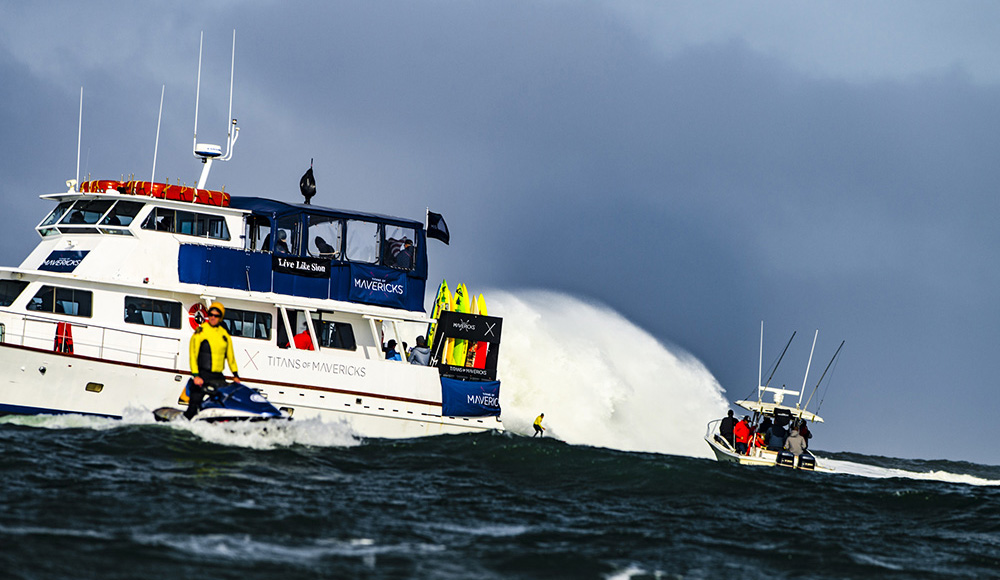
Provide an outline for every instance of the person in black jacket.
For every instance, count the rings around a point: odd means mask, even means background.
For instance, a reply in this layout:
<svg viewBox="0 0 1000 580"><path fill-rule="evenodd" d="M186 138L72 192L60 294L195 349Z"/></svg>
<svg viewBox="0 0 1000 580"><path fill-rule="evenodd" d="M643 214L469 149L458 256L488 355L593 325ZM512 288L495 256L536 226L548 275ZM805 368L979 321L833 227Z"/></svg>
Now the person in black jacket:
<svg viewBox="0 0 1000 580"><path fill-rule="evenodd" d="M734 417L734 412L730 409L728 412L728 416L721 421L719 429L721 436L728 442L731 447L735 447L734 430L737 421Z"/></svg>

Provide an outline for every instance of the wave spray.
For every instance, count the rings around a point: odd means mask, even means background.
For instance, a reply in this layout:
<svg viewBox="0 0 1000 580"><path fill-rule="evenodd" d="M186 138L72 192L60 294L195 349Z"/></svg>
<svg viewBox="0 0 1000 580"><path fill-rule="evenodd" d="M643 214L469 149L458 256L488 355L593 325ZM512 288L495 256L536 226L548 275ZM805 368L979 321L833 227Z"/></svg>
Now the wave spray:
<svg viewBox="0 0 1000 580"><path fill-rule="evenodd" d="M634 451L654 452L710 458L711 453L703 438L708 421L724 416L728 406L721 386L699 360L675 347L668 347L612 309L558 293L546 291L517 292L489 291L490 311L504 318L499 371L505 428L517 433L530 434L535 416L544 411L546 433L570 443Z"/></svg>

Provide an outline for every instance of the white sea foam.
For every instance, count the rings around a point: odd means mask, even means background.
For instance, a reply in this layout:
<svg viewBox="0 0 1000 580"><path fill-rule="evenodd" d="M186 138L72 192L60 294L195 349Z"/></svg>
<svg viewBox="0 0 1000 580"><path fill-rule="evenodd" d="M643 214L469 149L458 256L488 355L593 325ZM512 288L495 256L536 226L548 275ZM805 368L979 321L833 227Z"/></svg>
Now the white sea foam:
<svg viewBox="0 0 1000 580"><path fill-rule="evenodd" d="M517 292L489 291L489 313L503 317L503 325L499 369L504 426L515 433L530 434L535 416L544 411L546 434L571 443L627 450L710 457L710 451L703 438L708 421L723 416L728 406L718 382L699 360L678 348L665 345L613 310L560 293L543 291Z"/></svg>
<svg viewBox="0 0 1000 580"><path fill-rule="evenodd" d="M846 461L831 460L820 458L823 464L834 469L838 473L842 473L873 478L903 478L965 484L969 485L1000 486L1000 480L992 480L966 474L957 474L939 470L923 472L919 472L893 468L888 468Z"/></svg>
<svg viewBox="0 0 1000 580"><path fill-rule="evenodd" d="M337 421L325 422L317 419L284 422L266 423L233 422L227 423L190 422L181 420L159 425L165 428L188 431L205 440L222 445L258 449L270 449L295 445L305 445L321 447L346 447L358 445L360 441L345 423ZM125 411L122 420L75 414L20 416L3 417L0 421L40 428L55 429L77 428L99 430L110 430L132 425L156 424L151 410L132 408Z"/></svg>

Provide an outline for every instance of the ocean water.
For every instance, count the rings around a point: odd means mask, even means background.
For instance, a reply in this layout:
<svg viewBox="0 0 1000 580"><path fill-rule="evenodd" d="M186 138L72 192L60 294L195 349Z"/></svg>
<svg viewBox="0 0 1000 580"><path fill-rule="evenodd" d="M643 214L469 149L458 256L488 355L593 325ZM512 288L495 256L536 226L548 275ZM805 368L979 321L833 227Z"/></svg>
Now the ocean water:
<svg viewBox="0 0 1000 580"><path fill-rule="evenodd" d="M462 578L984 578L1000 576L1000 467L957 462L908 460L816 451L837 473L801 473L775 468L749 468L710 461L703 437L705 423L727 407L720 387L699 362L659 343L613 312L565 296L542 294L497 295L491 309L505 316L501 394L507 431L405 440L362 439L341 423L296 420L284 426L156 424L147 410L136 409L120 421L78 416L0 418L0 578L128 578ZM524 436L537 412L545 410L550 438ZM585 333L596 324L605 330L599 338ZM633 349L616 350L627 333ZM653 430L637 428L664 414Z"/></svg>

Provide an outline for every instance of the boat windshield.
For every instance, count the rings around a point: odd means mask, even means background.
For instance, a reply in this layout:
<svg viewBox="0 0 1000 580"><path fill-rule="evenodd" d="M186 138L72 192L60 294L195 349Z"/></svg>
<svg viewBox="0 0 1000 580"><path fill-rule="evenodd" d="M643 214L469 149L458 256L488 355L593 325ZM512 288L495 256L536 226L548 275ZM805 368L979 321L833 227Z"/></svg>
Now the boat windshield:
<svg viewBox="0 0 1000 580"><path fill-rule="evenodd" d="M59 225L90 225L97 224L100 219L108 210L115 201L109 200L78 200L60 221Z"/></svg>
<svg viewBox="0 0 1000 580"><path fill-rule="evenodd" d="M65 201L58 204L39 225L38 227L42 227L51 225L59 221L66 213L73 204L73 201Z"/></svg>
<svg viewBox="0 0 1000 580"><path fill-rule="evenodd" d="M103 220L99 223L104 226L129 226L144 205L143 203L132 201L118 201L105 216Z"/></svg>

